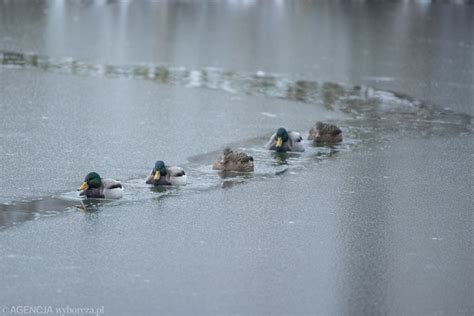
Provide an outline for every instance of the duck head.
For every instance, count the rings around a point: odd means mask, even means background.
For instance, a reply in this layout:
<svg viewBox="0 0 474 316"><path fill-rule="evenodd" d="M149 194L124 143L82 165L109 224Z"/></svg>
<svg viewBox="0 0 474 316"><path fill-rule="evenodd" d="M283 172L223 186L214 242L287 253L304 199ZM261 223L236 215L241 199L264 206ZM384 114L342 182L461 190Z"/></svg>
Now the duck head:
<svg viewBox="0 0 474 316"><path fill-rule="evenodd" d="M276 146L277 150L282 148L283 147L283 143L288 141L289 137L287 130L284 128L282 127L278 129L276 135L276 141L277 139Z"/></svg>
<svg viewBox="0 0 474 316"><path fill-rule="evenodd" d="M83 191L88 189L89 188L98 188L100 187L102 183L101 178L99 174L95 172L91 172L85 177L84 181L79 188L78 191Z"/></svg>
<svg viewBox="0 0 474 316"><path fill-rule="evenodd" d="M162 161L156 161L154 168L152 172L155 181L157 181L159 180L161 176L166 176L167 174L165 163Z"/></svg>

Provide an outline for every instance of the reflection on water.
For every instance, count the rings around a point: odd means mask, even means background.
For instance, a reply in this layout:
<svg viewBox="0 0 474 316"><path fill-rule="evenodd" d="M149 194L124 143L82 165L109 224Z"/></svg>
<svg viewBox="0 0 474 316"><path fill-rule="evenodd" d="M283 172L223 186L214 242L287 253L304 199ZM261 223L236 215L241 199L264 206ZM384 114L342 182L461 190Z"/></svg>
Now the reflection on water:
<svg viewBox="0 0 474 316"><path fill-rule="evenodd" d="M36 220L64 213L66 211L73 211L78 210L86 212L94 212L99 211L102 206L116 202L112 200L92 199L84 199L78 196L78 192L74 191L55 196L51 196L45 197L31 201L22 201L4 204L0 204L0 230L23 223L23 222Z"/></svg>
<svg viewBox="0 0 474 316"><path fill-rule="evenodd" d="M237 185L245 183L251 179L252 179L253 175L252 173L244 173L225 171L218 171L217 174L222 181L220 186L224 189L229 189Z"/></svg>
<svg viewBox="0 0 474 316"><path fill-rule="evenodd" d="M9 226L15 225L26 221L30 221L45 217L52 216L62 213L66 210L71 210L82 205L80 201L70 201L57 199L55 198L47 197L42 199L38 199L31 201L22 201L6 204L0 204L0 230Z"/></svg>
<svg viewBox="0 0 474 316"><path fill-rule="evenodd" d="M353 118L352 125L362 128L368 127L376 129L372 133L372 138L393 134L397 137L422 137L456 135L472 133L472 116L422 102L404 94L388 91L377 90L366 86L350 86L329 82L321 83L274 74L238 72L227 71L219 68L208 68L197 70L161 65L101 65L74 60L70 58L60 59L33 54L2 51L0 55L0 64L4 67L30 67L49 71L89 76L104 76L114 78L120 77L152 81L161 84L220 90L236 94L243 94L283 99L322 106L329 110L346 113Z"/></svg>
<svg viewBox="0 0 474 316"><path fill-rule="evenodd" d="M170 190L171 187L167 186L150 186L150 191L156 193L164 194L165 193L169 190Z"/></svg>
<svg viewBox="0 0 474 316"><path fill-rule="evenodd" d="M77 209L83 212L93 213L95 212L99 212L101 207L106 204L103 201L94 199L84 199L86 200L81 200L81 204L77 206Z"/></svg>
<svg viewBox="0 0 474 316"><path fill-rule="evenodd" d="M222 170L224 171L217 171L217 175L222 179L224 180L241 179L251 179L253 173L251 172L244 172L228 171Z"/></svg>

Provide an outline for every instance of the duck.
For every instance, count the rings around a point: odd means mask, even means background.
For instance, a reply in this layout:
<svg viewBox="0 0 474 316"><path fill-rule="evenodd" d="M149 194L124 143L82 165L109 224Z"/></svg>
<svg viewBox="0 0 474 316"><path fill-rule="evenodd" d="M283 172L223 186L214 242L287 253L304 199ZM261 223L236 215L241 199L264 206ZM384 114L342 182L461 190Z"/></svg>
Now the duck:
<svg viewBox="0 0 474 316"><path fill-rule="evenodd" d="M336 126L336 125L325 123L319 121L309 130L308 140L312 140L316 143L321 143L334 144L342 142L342 133L341 129Z"/></svg>
<svg viewBox="0 0 474 316"><path fill-rule="evenodd" d="M97 172L89 172L78 190L81 191L79 195L89 198L114 199L118 199L122 198L123 192L123 188L122 183L113 179L102 179Z"/></svg>
<svg viewBox="0 0 474 316"><path fill-rule="evenodd" d="M229 148L225 148L223 152L219 157L218 160L213 163L212 168L215 170L227 171L242 172L254 172L254 161L253 157L243 152L233 151Z"/></svg>
<svg viewBox="0 0 474 316"><path fill-rule="evenodd" d="M153 184L154 186L167 185L185 185L187 181L187 177L186 173L183 168L176 166L166 166L164 162L160 160L155 162L155 165L150 174L146 179L146 184Z"/></svg>
<svg viewBox="0 0 474 316"><path fill-rule="evenodd" d="M268 143L266 144L266 148L270 150L274 150L278 152L288 152L286 151L295 152L304 152L305 150L304 146L302 142L303 138L301 137L300 133L292 131L288 131L284 128L280 127L271 137Z"/></svg>

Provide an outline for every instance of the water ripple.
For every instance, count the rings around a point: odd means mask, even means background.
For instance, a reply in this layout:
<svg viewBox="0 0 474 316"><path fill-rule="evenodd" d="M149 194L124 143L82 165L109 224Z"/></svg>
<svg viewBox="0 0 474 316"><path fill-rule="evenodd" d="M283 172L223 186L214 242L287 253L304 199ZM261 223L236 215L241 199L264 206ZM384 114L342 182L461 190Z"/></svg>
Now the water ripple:
<svg viewBox="0 0 474 316"><path fill-rule="evenodd" d="M30 53L0 51L0 66L5 67L37 68L45 71L78 75L117 78L126 78L153 81L159 84L175 85L193 88L219 90L234 94L242 94L282 99L312 104L323 107L330 111L339 111L345 113L361 126L375 126L379 130L373 135L391 133L416 137L471 134L473 129L471 116L417 100L408 95L396 92L379 90L366 86L353 86L330 82L319 82L297 78L291 75L269 74L259 71L254 73L233 71L212 67L200 69L190 69L157 64L105 65L75 60L71 58L56 58Z"/></svg>

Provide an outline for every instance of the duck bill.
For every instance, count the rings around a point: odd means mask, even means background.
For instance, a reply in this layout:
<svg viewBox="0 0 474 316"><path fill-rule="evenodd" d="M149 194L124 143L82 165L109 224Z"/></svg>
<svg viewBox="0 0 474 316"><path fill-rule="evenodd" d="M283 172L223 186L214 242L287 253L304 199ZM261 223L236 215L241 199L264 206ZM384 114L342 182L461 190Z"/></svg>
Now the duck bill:
<svg viewBox="0 0 474 316"><path fill-rule="evenodd" d="M160 171L156 171L154 176L154 180L157 181L159 180L161 176Z"/></svg>
<svg viewBox="0 0 474 316"><path fill-rule="evenodd" d="M277 138L276 146L277 148L281 148L283 145L283 139L280 137Z"/></svg>
<svg viewBox="0 0 474 316"><path fill-rule="evenodd" d="M78 191L83 191L88 189L88 187L89 187L87 182L83 182L79 188Z"/></svg>

